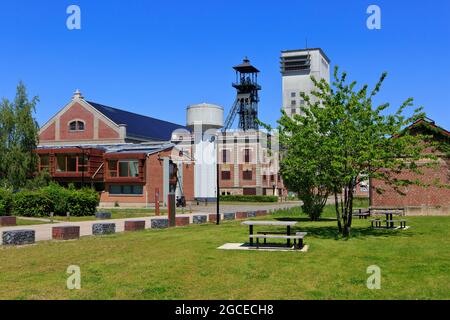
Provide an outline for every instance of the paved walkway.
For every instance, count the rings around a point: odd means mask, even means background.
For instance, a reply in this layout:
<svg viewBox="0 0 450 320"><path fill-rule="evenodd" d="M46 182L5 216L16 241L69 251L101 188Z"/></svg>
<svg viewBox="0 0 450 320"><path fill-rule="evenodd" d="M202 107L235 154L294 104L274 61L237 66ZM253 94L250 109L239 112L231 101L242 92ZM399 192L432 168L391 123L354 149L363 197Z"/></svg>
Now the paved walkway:
<svg viewBox="0 0 450 320"><path fill-rule="evenodd" d="M301 202L297 201L290 202L271 203L263 204L259 204L261 203L255 204L248 203L242 204L228 204L225 202L220 202L220 213L234 212L245 211L268 210L287 208L297 207L301 206ZM216 204L212 202L206 205L204 204L196 205L192 205L192 212L216 213ZM185 212L189 212L189 206L185 208Z"/></svg>
<svg viewBox="0 0 450 320"><path fill-rule="evenodd" d="M4 231L17 230L35 230L35 241L52 240L52 228L56 226L80 226L80 236L87 236L92 235L92 225L96 223L116 223L116 232L124 232L124 227L125 221L145 221L145 228L147 229L151 227L150 219L167 218L167 216L161 216L142 217L132 218L116 219L94 220L87 221L67 222L61 221L53 223L46 224L30 225L16 226L6 227L0 227L0 234ZM190 217L196 214L177 214L177 217L187 216ZM199 214L205 214L203 213L196 213Z"/></svg>
<svg viewBox="0 0 450 320"><path fill-rule="evenodd" d="M80 226L80 236L87 236L92 235L92 225L96 223L116 223L116 232L123 232L125 221L145 221L145 228L147 229L151 228L151 219L168 218L167 215L161 215L159 216L136 217L131 218L113 219L82 221L76 221L72 222L68 221L60 221L54 220L54 223L31 225L23 225L7 227L0 227L0 232L14 230L35 230L35 241L43 241L52 239L52 228L56 226ZM292 203L282 203L262 205L225 205L221 206L221 213L236 212L242 211L271 210L299 206L299 202L294 202ZM191 214L187 209L185 214L176 213L176 217L189 217L191 224L193 215L205 215L209 213L215 213L215 207L210 204L207 206L196 206ZM25 218L21 217L21 219L38 220L48 222L51 220L43 218Z"/></svg>

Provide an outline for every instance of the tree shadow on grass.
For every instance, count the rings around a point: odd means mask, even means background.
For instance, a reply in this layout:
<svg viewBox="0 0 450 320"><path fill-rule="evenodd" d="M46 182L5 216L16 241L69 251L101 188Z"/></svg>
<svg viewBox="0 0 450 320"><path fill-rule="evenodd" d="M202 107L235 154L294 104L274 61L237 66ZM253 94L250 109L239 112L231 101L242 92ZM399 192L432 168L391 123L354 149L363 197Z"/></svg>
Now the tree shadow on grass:
<svg viewBox="0 0 450 320"><path fill-rule="evenodd" d="M307 217L281 217L277 218L274 218L274 220L281 221L288 221L307 222L327 222L338 221L336 220L338 219L329 217L331 218L324 217L320 218L316 221L312 221Z"/></svg>
<svg viewBox="0 0 450 320"><path fill-rule="evenodd" d="M409 237L413 236L413 234L404 230L398 230L394 229L386 230L374 229L370 227L351 227L351 234L349 239L359 239L367 237L382 237L386 238L393 237ZM312 236L317 238L328 239L342 239L342 236L339 234L337 226L296 226L291 229L292 233L299 232L307 232L308 236Z"/></svg>

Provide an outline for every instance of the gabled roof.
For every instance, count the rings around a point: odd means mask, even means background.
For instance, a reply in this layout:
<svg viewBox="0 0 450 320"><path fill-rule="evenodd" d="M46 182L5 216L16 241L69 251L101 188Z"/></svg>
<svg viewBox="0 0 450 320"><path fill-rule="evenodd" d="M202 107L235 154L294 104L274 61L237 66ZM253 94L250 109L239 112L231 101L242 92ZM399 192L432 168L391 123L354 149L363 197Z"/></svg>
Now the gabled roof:
<svg viewBox="0 0 450 320"><path fill-rule="evenodd" d="M182 128L187 129L184 126L146 116L111 107L100 104L95 102L87 101L89 104L118 125L126 125L127 138L133 138L147 140L171 141L172 132L177 129Z"/></svg>
<svg viewBox="0 0 450 320"><path fill-rule="evenodd" d="M450 132L443 128L435 124L435 121L431 119L427 118L421 118L409 126L407 129L411 130L411 129L423 126L427 128L431 128L435 130L435 132L439 132L442 135L448 137L450 137Z"/></svg>

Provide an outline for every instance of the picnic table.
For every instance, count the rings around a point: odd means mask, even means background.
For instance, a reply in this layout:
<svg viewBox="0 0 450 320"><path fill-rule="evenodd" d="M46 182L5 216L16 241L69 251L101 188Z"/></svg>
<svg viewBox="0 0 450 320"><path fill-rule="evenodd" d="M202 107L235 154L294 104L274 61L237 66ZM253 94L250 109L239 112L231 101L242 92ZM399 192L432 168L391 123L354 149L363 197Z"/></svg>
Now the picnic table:
<svg viewBox="0 0 450 320"><path fill-rule="evenodd" d="M374 221L376 226L377 227L381 227L381 223L385 221L386 227L386 229L391 229L395 228L395 222L399 222L401 228L405 228L406 226L406 220L402 219L394 219L394 215L403 216L404 214L404 209L402 208L379 208L381 209L376 208L378 209L373 209L372 212L375 212L379 214L383 214L385 215L385 219L386 220L376 219L371 220L372 226L373 226Z"/></svg>
<svg viewBox="0 0 450 320"><path fill-rule="evenodd" d="M367 219L368 216L370 216L370 209L358 209L353 211L352 216L357 217L359 217L359 219Z"/></svg>
<svg viewBox="0 0 450 320"><path fill-rule="evenodd" d="M291 235L291 227L296 225L298 221L276 221L272 220L264 221L255 221L251 220L242 222L243 225L249 225L249 242L252 247L254 238L258 239L263 237L264 241L268 238L279 238L286 239L288 248L291 246L291 240L302 240L306 233L298 233L294 235ZM254 235L254 226L286 226L286 234L281 234L269 233L268 231L260 232L264 235Z"/></svg>

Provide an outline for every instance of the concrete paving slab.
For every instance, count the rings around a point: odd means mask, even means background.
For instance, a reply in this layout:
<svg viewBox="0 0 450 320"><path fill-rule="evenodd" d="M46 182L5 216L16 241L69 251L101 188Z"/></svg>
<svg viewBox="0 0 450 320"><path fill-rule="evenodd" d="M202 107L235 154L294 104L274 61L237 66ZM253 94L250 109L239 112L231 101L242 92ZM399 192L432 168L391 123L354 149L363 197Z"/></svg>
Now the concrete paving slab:
<svg viewBox="0 0 450 320"><path fill-rule="evenodd" d="M249 244L245 243L227 243L223 245L217 248L217 249L226 250L237 250L258 251L273 251L294 252L307 252L309 248L309 245L304 245L302 249L298 250L297 250L292 247L288 248L288 247L275 246L265 245L260 245L259 249L255 247L257 246L250 246Z"/></svg>

